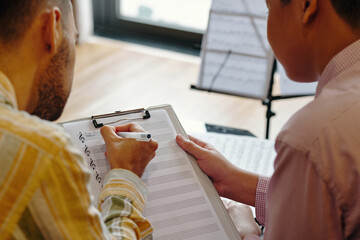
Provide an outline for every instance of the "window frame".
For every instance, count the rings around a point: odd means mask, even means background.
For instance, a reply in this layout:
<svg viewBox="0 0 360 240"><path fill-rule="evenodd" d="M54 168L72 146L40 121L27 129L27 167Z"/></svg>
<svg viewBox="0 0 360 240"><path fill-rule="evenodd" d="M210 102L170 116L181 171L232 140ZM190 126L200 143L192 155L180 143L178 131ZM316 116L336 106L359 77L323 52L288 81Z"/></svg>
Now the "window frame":
<svg viewBox="0 0 360 240"><path fill-rule="evenodd" d="M94 22L94 31L96 35L104 36L126 41L138 43L187 53L195 55L199 55L200 52L203 34L198 32L193 32L161 26L146 24L139 21L132 21L126 18L123 19L119 18L120 2L122 0L108 0L104 1L100 0L93 0Z"/></svg>

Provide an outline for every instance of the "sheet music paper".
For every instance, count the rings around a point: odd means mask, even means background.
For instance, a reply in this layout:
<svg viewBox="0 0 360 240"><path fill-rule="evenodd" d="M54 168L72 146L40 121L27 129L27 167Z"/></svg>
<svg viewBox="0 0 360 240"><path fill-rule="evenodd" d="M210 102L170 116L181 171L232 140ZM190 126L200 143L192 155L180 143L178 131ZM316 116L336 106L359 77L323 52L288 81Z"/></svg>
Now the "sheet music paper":
<svg viewBox="0 0 360 240"><path fill-rule="evenodd" d="M200 88L209 89L226 93L263 99L266 97L273 63L273 56L266 35L266 8L265 1L261 0L238 0L240 1L228 0L224 1L214 0L211 9L207 31L204 37L202 49L202 64L198 84Z"/></svg>
<svg viewBox="0 0 360 240"><path fill-rule="evenodd" d="M137 121L143 128L151 133L153 138L158 141L159 145L156 156L147 167L142 178L148 187L149 193L144 214L150 221L154 228L154 239L160 240L177 239L211 239L215 240L222 239L229 239L212 206L190 163L190 160L185 152L176 144L175 140L176 132L166 111L162 109L150 110L151 118L146 120L141 120ZM74 122L63 124L64 127L76 141L76 144L81 148L88 163L93 172L91 180L91 189L97 201L101 189L104 183L103 181L106 174L110 169L109 165L104 154L105 150L105 146L99 131L94 128L90 120ZM107 118L104 122L109 122L120 119L118 116L111 118ZM135 117L136 113L125 116L130 118Z"/></svg>
<svg viewBox="0 0 360 240"><path fill-rule="evenodd" d="M226 66L216 80L213 80L219 67L226 57L225 54L217 52L209 52L204 60L202 88L210 89L233 94L238 94L240 89L244 94L249 93L249 96L263 96L264 92L264 88L258 87L264 85L264 76L266 76L268 71L267 67L268 63L267 59L257 58L233 54L229 56Z"/></svg>
<svg viewBox="0 0 360 240"><path fill-rule="evenodd" d="M243 55L257 56L266 59L270 47L267 41L266 34L266 19L251 17L247 15L228 15L221 13L213 12L211 15L211 20L208 28L207 43L206 47L208 51L220 51L224 53L230 50L235 54L235 53Z"/></svg>
<svg viewBox="0 0 360 240"><path fill-rule="evenodd" d="M238 167L242 169L262 175L267 176L271 176L275 170L273 165L276 154L273 141L244 136L239 136L227 134L215 133L196 133L192 134L189 134L211 144L220 152L231 162Z"/></svg>
<svg viewBox="0 0 360 240"><path fill-rule="evenodd" d="M224 12L233 14L246 13L250 13L259 16L263 16L266 14L267 10L266 5L264 5L264 2L255 0L235 0L237 1L231 0L213 0L211 9L215 11Z"/></svg>
<svg viewBox="0 0 360 240"><path fill-rule="evenodd" d="M213 0L209 18L208 27L203 39L201 57L202 55L202 62L197 87L201 89L260 99L263 100L267 98L274 60L274 56L267 38L267 9L265 0ZM282 66L278 63L278 70L280 78L281 95L291 95L314 94L317 83L296 83L288 79Z"/></svg>

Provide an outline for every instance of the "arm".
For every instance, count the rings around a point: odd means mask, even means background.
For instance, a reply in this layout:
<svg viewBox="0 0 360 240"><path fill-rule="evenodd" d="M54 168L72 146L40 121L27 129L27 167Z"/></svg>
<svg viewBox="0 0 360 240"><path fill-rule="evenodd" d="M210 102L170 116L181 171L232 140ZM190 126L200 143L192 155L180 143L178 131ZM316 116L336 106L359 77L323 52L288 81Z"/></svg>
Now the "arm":
<svg viewBox="0 0 360 240"><path fill-rule="evenodd" d="M28 179L32 194L31 199L19 221L19 227L13 234L18 234L22 232L30 239L37 239L41 238L48 239L145 239L151 235L152 227L141 214L146 198L146 188L137 175L124 170L113 169L107 176L105 187L102 192L101 199L102 216L95 206L89 188L91 174L86 161L67 135L55 133L62 138L55 142L47 141L46 150L29 147L24 158L29 157L38 163L32 169L29 164L21 166L23 170L36 178ZM141 149L141 153L135 154L133 159L125 154L132 151L122 151L127 158L118 158L123 162L129 162L122 167L134 166L137 160L142 161L135 170L140 174L152 157L157 146L157 142L151 142L138 146L136 141L129 143L126 139L126 148L134 150ZM119 140L117 147L120 153L122 145ZM29 195L31 191L27 191L25 195Z"/></svg>
<svg viewBox="0 0 360 240"><path fill-rule="evenodd" d="M140 179L147 165L154 156L158 145L154 140L147 142L136 141L135 139L124 139L116 135L116 132L139 132L144 131L138 124L129 124L124 126L115 128L111 127L102 127L101 132L106 144L107 152L107 156L112 169L106 176L105 183L100 196L101 213L107 227L114 237L121 239L146 239L151 237L152 231L152 225L143 217L142 213L144 209L147 195L147 189L144 183Z"/></svg>
<svg viewBox="0 0 360 240"><path fill-rule="evenodd" d="M121 239L146 239L147 237L151 237L152 231L152 225L143 217L142 213L144 209L147 193L145 184L140 180L138 176L131 172L123 169L114 169L109 172L106 177L104 186L102 190L100 198L101 210L101 215L107 228L111 232L113 237Z"/></svg>
<svg viewBox="0 0 360 240"><path fill-rule="evenodd" d="M220 196L228 198L251 206L255 206L256 192L259 176L255 174L240 169L233 165L212 146L195 138L190 136L190 141L179 135L176 139L179 146L194 157L197 161L199 166L211 179Z"/></svg>
<svg viewBox="0 0 360 240"><path fill-rule="evenodd" d="M251 221L253 216L251 210L252 209L245 209L240 203L232 202L232 205L228 205L224 202L226 208L228 212L239 232L242 237L245 237L244 240L258 240L261 233L260 228ZM261 225L265 226L266 204L266 197L267 189L269 181L269 178L260 176L256 192L256 199L255 204L256 216L257 220ZM245 218L246 214L246 210L250 211L250 216L246 222Z"/></svg>

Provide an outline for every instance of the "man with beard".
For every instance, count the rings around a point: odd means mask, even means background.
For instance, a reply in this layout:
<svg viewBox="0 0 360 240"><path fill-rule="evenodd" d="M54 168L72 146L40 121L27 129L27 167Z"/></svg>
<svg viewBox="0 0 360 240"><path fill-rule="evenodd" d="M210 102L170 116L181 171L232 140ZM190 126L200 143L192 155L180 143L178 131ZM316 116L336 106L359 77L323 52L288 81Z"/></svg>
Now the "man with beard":
<svg viewBox="0 0 360 240"><path fill-rule="evenodd" d="M282 63L290 79L300 82L319 81L314 100L294 115L284 127L277 138L275 147L277 152L274 166L275 172L270 179L246 172L233 166L218 152L211 146L194 138L190 141L178 136L178 144L196 158L200 167L212 180L220 195L256 207L256 219L266 227L264 239L289 240L312 239L360 239L360 153L359 149L360 131L360 0L266 0L269 11L268 20L268 39L278 60ZM260 238L255 235L244 238L247 240Z"/></svg>
<svg viewBox="0 0 360 240"><path fill-rule="evenodd" d="M99 203L101 214L94 205L89 190L89 182L90 172L85 161L62 129L49 121L56 120L61 114L70 92L72 83L75 57L75 43L77 35L70 0L33 0L29 1L13 0L0 0L0 210L0 239L9 239L151 239L152 228L149 222L142 216L147 192L146 187L140 178L146 166L155 155L157 144L154 140L142 142L120 138L116 135L116 131L144 131L137 124L130 124L116 128L106 127L101 129L107 148L108 157L112 170L107 174Z"/></svg>

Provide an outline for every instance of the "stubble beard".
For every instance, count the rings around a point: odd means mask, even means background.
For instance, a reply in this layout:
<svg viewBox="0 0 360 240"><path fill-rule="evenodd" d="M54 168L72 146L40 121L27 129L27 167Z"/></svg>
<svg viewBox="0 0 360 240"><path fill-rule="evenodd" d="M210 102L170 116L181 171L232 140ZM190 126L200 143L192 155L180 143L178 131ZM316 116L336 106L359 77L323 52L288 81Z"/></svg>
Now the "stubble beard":
<svg viewBox="0 0 360 240"><path fill-rule="evenodd" d="M51 59L49 64L46 70L39 76L38 93L38 101L35 108L31 114L39 117L45 120L54 121L60 117L62 113L70 93L70 90L66 91L64 87L65 75L65 68L69 66L70 60L69 48L67 48L67 44L64 40L60 45L58 53Z"/></svg>

